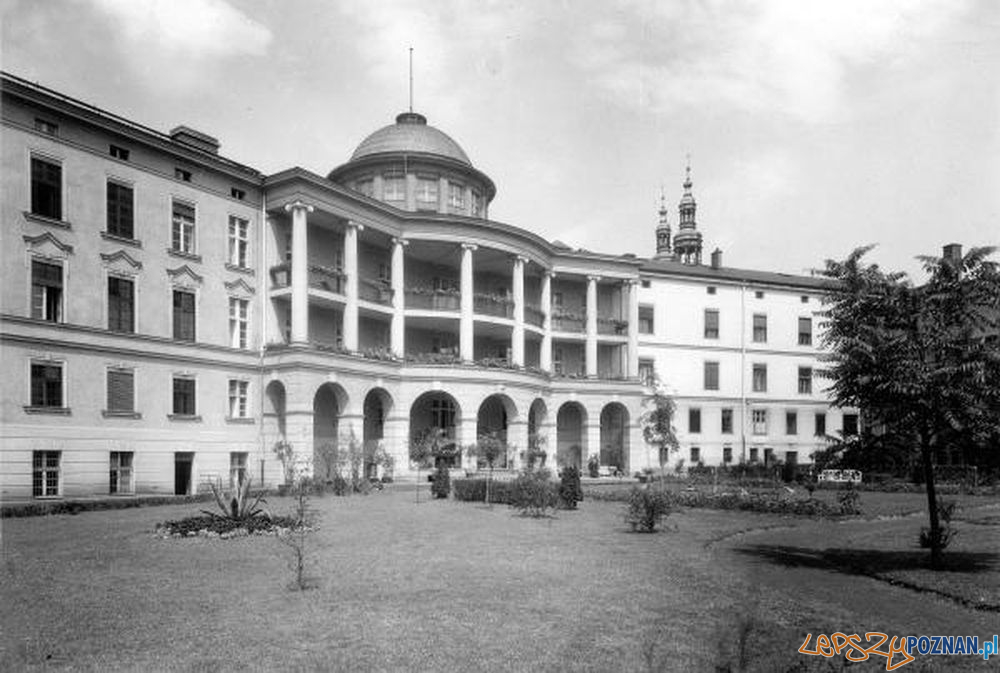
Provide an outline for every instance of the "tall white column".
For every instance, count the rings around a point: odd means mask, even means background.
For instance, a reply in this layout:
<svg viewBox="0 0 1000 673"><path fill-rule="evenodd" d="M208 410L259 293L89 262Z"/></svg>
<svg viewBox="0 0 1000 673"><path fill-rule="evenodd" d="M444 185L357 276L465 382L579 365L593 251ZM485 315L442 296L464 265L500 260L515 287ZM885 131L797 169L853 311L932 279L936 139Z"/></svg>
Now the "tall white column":
<svg viewBox="0 0 1000 673"><path fill-rule="evenodd" d="M460 326L460 356L462 361L469 362L474 361L474 290L473 253L478 247L474 244L462 244L461 277L461 303Z"/></svg>
<svg viewBox="0 0 1000 673"><path fill-rule="evenodd" d="M358 310L358 292L359 288L358 267L358 233L363 230L363 226L357 223L348 221L345 231L344 246L344 255L345 287L346 301L343 316L343 340L344 348L351 353L358 350L359 343Z"/></svg>
<svg viewBox="0 0 1000 673"><path fill-rule="evenodd" d="M513 265L512 288L514 305L513 310L513 322L511 352L511 364L521 368L524 364L524 265L528 260L521 256L516 256Z"/></svg>
<svg viewBox="0 0 1000 673"><path fill-rule="evenodd" d="M541 287L540 308L543 313L543 332L540 355L540 367L545 372L552 372L552 333L551 280L553 275L551 271L545 271L542 277Z"/></svg>
<svg viewBox="0 0 1000 673"><path fill-rule="evenodd" d="M291 343L306 344L309 338L308 303L308 269L307 214L313 212L314 208L297 200L295 203L286 205L284 209L292 214L292 251L291 274Z"/></svg>
<svg viewBox="0 0 1000 673"><path fill-rule="evenodd" d="M627 332L628 336L627 351L627 361L626 374L629 379L634 379L638 377L638 353L639 291L640 283L636 280L631 280L623 284L623 289L628 289L628 323Z"/></svg>
<svg viewBox="0 0 1000 673"><path fill-rule="evenodd" d="M404 250L408 242L400 238L392 238L393 247L391 262L391 276L393 311L391 322L391 351L397 357L402 359L405 355L405 285Z"/></svg>
<svg viewBox="0 0 1000 673"><path fill-rule="evenodd" d="M586 377L591 378L597 377L597 356L598 352L597 343L597 283L600 278L599 276L588 276L586 303L586 348L585 352L586 364Z"/></svg>

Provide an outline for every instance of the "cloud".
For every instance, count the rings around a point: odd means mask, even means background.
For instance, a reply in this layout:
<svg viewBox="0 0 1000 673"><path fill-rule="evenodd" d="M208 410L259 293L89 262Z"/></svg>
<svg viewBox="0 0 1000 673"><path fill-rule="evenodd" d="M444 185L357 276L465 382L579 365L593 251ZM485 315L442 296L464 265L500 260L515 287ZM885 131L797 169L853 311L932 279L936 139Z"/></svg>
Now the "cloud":
<svg viewBox="0 0 1000 673"><path fill-rule="evenodd" d="M189 59L244 55L263 55L273 38L270 30L222 0L149 0L142 2L131 0L93 0L94 4L117 22L127 40L136 45L181 55Z"/></svg>
<svg viewBox="0 0 1000 673"><path fill-rule="evenodd" d="M890 65L916 51L926 40L966 11L969 3L950 0L915 2L911 0L827 0L823 1L775 0L748 4L731 0L703 0L678 3L627 2L627 10L615 12L613 29L599 21L575 38L571 48L581 72L609 96L656 111L668 111L687 106L696 108L717 105L751 113L779 113L810 122L825 121L838 117L847 101L846 84L853 67L878 62Z"/></svg>

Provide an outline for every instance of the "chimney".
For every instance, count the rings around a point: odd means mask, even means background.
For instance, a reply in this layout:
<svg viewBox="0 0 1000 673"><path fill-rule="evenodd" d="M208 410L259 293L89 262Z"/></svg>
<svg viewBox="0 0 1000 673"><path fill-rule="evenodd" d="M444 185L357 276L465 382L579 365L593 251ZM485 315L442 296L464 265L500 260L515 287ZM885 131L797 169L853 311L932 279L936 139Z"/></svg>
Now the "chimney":
<svg viewBox="0 0 1000 673"><path fill-rule="evenodd" d="M957 243L943 245L943 255L944 259L954 262L960 262L962 258L962 245Z"/></svg>
<svg viewBox="0 0 1000 673"><path fill-rule="evenodd" d="M722 268L722 253L721 249L717 248L711 253L711 268L716 270Z"/></svg>
<svg viewBox="0 0 1000 673"><path fill-rule="evenodd" d="M176 142L213 154L218 154L220 146L219 140L209 135L186 126L181 125L176 127L170 131L169 136Z"/></svg>

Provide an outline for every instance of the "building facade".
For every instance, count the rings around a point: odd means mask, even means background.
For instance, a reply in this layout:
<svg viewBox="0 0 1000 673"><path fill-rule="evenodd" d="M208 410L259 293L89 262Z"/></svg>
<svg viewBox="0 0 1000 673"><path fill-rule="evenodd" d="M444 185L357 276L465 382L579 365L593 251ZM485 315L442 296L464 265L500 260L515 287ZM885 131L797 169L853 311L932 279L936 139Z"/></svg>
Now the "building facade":
<svg viewBox="0 0 1000 673"><path fill-rule="evenodd" d="M663 212L657 232L657 255L649 259L573 250L487 216L497 188L454 141L417 113L406 112L362 141L347 162L323 176L296 167L269 176L223 157L217 139L182 125L164 134L7 74L3 75L2 289L2 462L0 496L4 499L138 493L192 493L214 479L279 483L284 473L272 447L285 441L301 456L312 456L317 446L350 438L381 446L394 457L396 476L412 473L406 452L411 437L437 427L459 447L492 433L508 442L508 466L519 465L528 446L543 449L549 466L584 465L590 456L629 473L661 462L643 442L639 420L654 370L678 401L682 457L707 464L780 458L803 460L822 444L820 414L833 434L840 421L814 380L820 284L815 279L724 268L718 252L703 266L690 174L680 206L680 230L673 241ZM474 467L465 456L454 467Z"/></svg>

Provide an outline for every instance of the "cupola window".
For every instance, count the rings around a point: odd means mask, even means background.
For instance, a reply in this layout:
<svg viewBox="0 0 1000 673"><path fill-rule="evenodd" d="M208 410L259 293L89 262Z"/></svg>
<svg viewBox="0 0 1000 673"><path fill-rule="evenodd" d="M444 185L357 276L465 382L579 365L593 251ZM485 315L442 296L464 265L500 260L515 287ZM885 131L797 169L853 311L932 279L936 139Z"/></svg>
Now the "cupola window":
<svg viewBox="0 0 1000 673"><path fill-rule="evenodd" d="M473 189L471 192L471 213L473 217L478 217L482 216L482 194L477 190Z"/></svg>
<svg viewBox="0 0 1000 673"><path fill-rule="evenodd" d="M438 204L438 182L436 179L424 178L417 179L416 200L417 210L437 210Z"/></svg>
<svg viewBox="0 0 1000 673"><path fill-rule="evenodd" d="M398 175L385 176L383 183L384 200L387 202L404 202L406 199L405 182L405 177Z"/></svg>
<svg viewBox="0 0 1000 673"><path fill-rule="evenodd" d="M452 182L449 182L449 196L448 203L450 212L455 213L463 213L465 205L464 190L464 186L460 184Z"/></svg>

